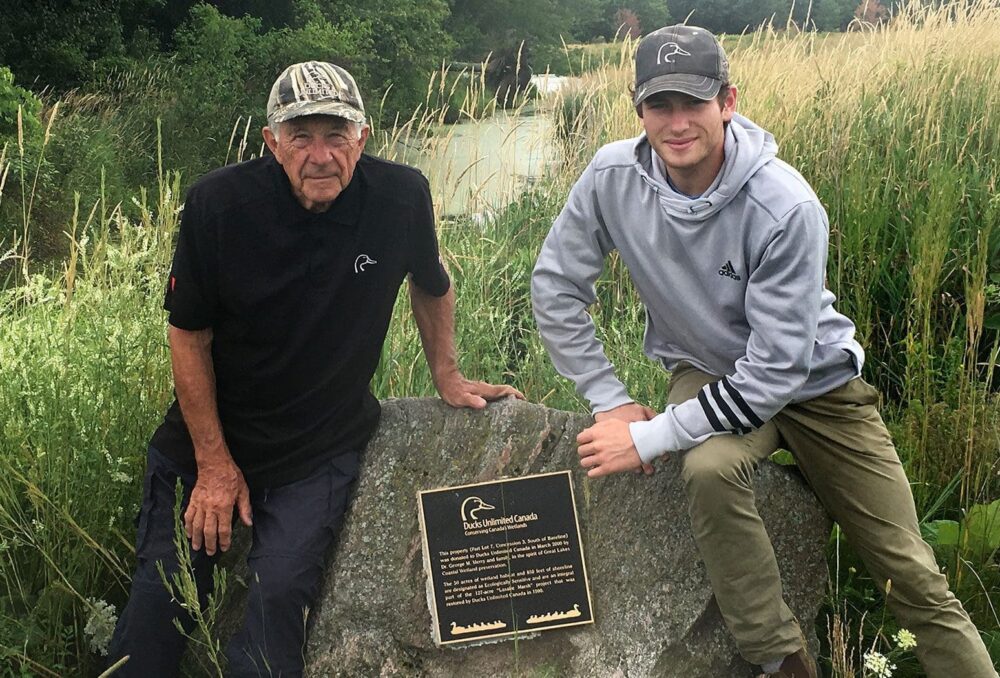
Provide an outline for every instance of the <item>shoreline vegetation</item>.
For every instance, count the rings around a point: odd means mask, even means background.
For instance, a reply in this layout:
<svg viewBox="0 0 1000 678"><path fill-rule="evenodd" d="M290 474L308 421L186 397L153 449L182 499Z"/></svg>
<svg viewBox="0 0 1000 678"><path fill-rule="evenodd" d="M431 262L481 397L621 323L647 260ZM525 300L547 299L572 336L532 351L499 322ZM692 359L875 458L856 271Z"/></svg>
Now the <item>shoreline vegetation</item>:
<svg viewBox="0 0 1000 678"><path fill-rule="evenodd" d="M854 32L827 35L766 29L727 39L741 112L776 135L782 157L802 172L829 211L831 231L828 283L869 354L863 375L883 394L883 411L911 480L923 532L998 664L1000 660L1000 382L996 371L1000 338L1000 88L1000 6L976 0L931 9L910 4L886 26L857 24ZM197 144L198 139L161 138L150 188L125 194L113 156L139 152L159 127L125 106L155 85L158 74L121 72L104 98L73 93L36 111L42 124L30 130L26 111L18 112L18 137L0 151L0 213L17 215L0 249L0 444L0 676L96 675L133 566L134 516L140 500L145 444L171 398L172 385L161 301L182 199L183 178L169 164L171 144ZM604 47L599 61L580 71L577 85L532 103L556 121L563 153L561 167L486 215L440 221L441 252L458 291L457 340L465 372L490 381L514 383L534 402L580 412L587 408L548 362L531 317L528 283L535 256L574 179L600 145L641 131L628 95L632 42ZM896 625L846 539L835 530L829 543L829 600L816 623L827 676L921 676L908 635ZM635 399L661 409L665 402L667 375L640 353L644 317L623 265L613 256L601 279L594 308L606 349ZM412 118L375 128L368 152L395 158L402 140L423 140L459 108L462 119L481 120L495 108L475 79L442 72L428 86L427 102ZM435 395L403 293L372 386L376 396ZM255 123L234 120L227 163L255 154ZM63 175L65 192L50 183L73 143L94 150ZM97 113L114 124L100 126L82 112ZM40 220L60 227L39 230Z"/></svg>

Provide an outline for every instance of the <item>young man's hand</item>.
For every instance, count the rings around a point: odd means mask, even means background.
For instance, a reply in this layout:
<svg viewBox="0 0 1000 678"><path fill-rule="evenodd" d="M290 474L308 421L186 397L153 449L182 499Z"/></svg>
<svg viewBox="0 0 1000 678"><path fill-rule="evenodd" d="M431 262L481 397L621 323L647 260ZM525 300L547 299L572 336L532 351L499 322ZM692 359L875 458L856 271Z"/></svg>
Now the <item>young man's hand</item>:
<svg viewBox="0 0 1000 678"><path fill-rule="evenodd" d="M651 408L632 402L617 407L610 410L595 413L594 416L595 421L599 422L611 419L616 419L630 423L636 421L645 421L651 419L658 414Z"/></svg>
<svg viewBox="0 0 1000 678"><path fill-rule="evenodd" d="M632 402L617 407L607 411L599 412L594 415L595 421L599 423L611 420L618 420L627 423L650 420L658 414L656 411L649 407ZM651 476L654 472L654 467L650 464L642 463L639 467L635 469L636 473L644 473ZM591 431L594 427L592 427L586 431ZM629 440L631 444L631 437L629 433Z"/></svg>

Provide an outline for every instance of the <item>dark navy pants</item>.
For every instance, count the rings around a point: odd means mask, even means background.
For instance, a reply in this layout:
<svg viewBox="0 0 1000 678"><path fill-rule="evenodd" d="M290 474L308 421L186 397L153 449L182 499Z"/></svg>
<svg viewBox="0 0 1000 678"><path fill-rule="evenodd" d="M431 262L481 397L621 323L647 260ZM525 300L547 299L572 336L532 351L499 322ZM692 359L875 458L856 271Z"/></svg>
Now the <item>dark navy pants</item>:
<svg viewBox="0 0 1000 678"><path fill-rule="evenodd" d="M249 573L246 621L225 649L226 675L236 678L264 676L296 677L302 675L307 627L307 611L313 609L319 592L325 554L343 520L351 486L357 475L359 454L351 453L339 456L303 480L277 487L251 490L253 542L248 558ZM178 567L174 542L175 481L180 478L184 489L182 515L196 479L152 447L148 452L143 502L138 521L136 545L137 564L129 600L118 621L109 651L110 663L128 654L131 658L114 676L148 678L177 677L185 640L173 624L175 617L191 630L191 619L166 591L156 565L160 560L168 578ZM202 604L212 589L212 576L217 556L206 556L204 549L191 553Z"/></svg>

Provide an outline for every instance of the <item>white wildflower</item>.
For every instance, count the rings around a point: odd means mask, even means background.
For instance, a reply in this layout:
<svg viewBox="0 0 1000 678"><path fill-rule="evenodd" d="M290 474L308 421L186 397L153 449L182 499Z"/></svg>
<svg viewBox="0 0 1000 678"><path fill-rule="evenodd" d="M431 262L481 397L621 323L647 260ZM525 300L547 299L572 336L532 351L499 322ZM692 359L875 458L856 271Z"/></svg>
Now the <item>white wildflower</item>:
<svg viewBox="0 0 1000 678"><path fill-rule="evenodd" d="M118 524L123 514L123 510L121 506L117 506L108 516L108 529L112 529L117 524Z"/></svg>
<svg viewBox="0 0 1000 678"><path fill-rule="evenodd" d="M90 606L91 612L83 632L88 636L91 650L103 656L107 656L108 648L117 620L115 607L103 600L88 598L87 602Z"/></svg>
<svg viewBox="0 0 1000 678"><path fill-rule="evenodd" d="M917 646L917 640L915 635L907 629L900 629L894 636L894 640L895 640L899 649L905 651L913 648Z"/></svg>
<svg viewBox="0 0 1000 678"><path fill-rule="evenodd" d="M115 471L111 473L112 480L117 483L126 484L130 483L132 479L130 475L124 472L120 471Z"/></svg>
<svg viewBox="0 0 1000 678"><path fill-rule="evenodd" d="M864 658L864 668L875 678L891 678L893 672L896 668L896 665L890 663L888 658L875 650L865 653Z"/></svg>

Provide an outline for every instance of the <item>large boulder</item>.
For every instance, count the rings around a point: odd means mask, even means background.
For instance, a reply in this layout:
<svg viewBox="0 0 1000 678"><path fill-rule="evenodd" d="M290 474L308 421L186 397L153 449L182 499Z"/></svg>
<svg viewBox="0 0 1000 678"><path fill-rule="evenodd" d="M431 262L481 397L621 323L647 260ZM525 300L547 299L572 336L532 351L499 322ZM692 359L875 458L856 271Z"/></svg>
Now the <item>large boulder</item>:
<svg viewBox="0 0 1000 678"><path fill-rule="evenodd" d="M490 405L485 411L455 410L432 398L384 401L381 424L366 453L360 480L328 573L308 646L308 676L609 676L746 677L752 669L741 659L723 623L690 531L677 461L662 463L653 477L625 474L592 481L578 468L575 435L592 422L591 418L510 399ZM455 649L434 647L418 523L417 493L421 490L572 468L596 624L545 632L534 638ZM815 646L812 628L829 577L823 553L831 525L810 490L793 469L762 463L756 482L759 511L774 542L788 602Z"/></svg>

